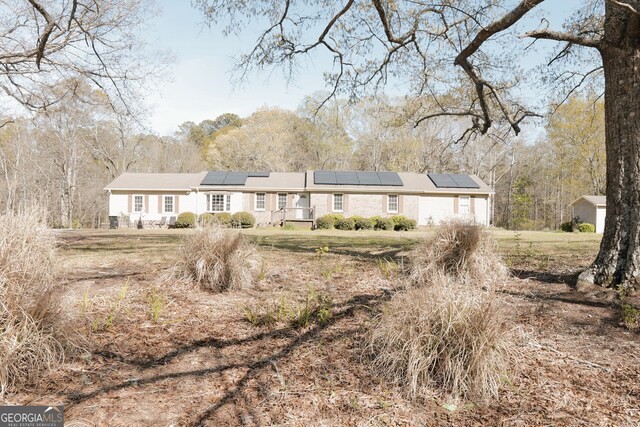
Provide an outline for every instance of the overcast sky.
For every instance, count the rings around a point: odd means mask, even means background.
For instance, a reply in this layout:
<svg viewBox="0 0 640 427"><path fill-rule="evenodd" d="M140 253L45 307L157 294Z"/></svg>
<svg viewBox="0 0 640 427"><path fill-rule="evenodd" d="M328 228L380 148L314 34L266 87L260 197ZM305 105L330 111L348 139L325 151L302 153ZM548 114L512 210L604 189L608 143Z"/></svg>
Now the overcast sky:
<svg viewBox="0 0 640 427"><path fill-rule="evenodd" d="M326 90L320 69L325 69L328 58L318 57L309 59L294 81L289 84L279 71L266 75L253 75L245 85L239 86L231 83L234 56L246 51L256 39L257 29L243 29L240 36L223 37L219 29L203 26L200 14L190 6L189 1L157 0L162 13L154 21L154 30L148 34L149 42L160 48L170 50L177 61L170 69L169 80L151 92L148 100L152 111L149 121L150 128L161 134L169 134L176 130L178 125L186 121L198 122L228 112L246 116L263 106L274 106L295 110L304 97L320 90ZM544 6L552 11L551 27L559 27L568 10L572 10L579 4L579 0L552 0ZM532 17L537 23L540 18ZM322 66L315 64L322 62Z"/></svg>

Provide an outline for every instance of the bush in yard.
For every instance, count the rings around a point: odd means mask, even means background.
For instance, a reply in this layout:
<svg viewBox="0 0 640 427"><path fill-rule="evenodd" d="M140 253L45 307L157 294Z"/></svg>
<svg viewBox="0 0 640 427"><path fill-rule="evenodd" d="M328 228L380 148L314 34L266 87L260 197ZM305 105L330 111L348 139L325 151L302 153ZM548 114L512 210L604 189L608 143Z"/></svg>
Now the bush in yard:
<svg viewBox="0 0 640 427"><path fill-rule="evenodd" d="M191 228L195 227L196 219L196 215L191 212L183 212L178 215L175 224L175 228Z"/></svg>
<svg viewBox="0 0 640 427"><path fill-rule="evenodd" d="M216 223L223 226L231 226L232 222L232 216L230 213L226 212L219 212L221 213L216 213L214 216Z"/></svg>
<svg viewBox="0 0 640 427"><path fill-rule="evenodd" d="M493 294L476 288L460 287L451 276L440 274L433 277L430 286L412 289L396 294L375 319L368 332L365 342L365 352L370 358L374 370L389 380L407 389L409 396L431 397L436 390L443 394L482 400L488 400L495 397L511 366L511 359L517 348L507 316Z"/></svg>
<svg viewBox="0 0 640 427"><path fill-rule="evenodd" d="M410 260L409 277L412 282L419 285L427 285L433 276L444 274L452 277L461 284L479 287L486 287L506 278L507 270L497 254L497 246L487 233L482 227L458 221L449 221L441 224L432 236L426 239L410 253Z"/></svg>
<svg viewBox="0 0 640 427"><path fill-rule="evenodd" d="M357 217L356 218L355 216L351 218L354 219L354 226L356 230L371 230L374 228L374 224L373 220L369 218Z"/></svg>
<svg viewBox="0 0 640 427"><path fill-rule="evenodd" d="M570 221L568 222L563 223L560 225L560 229L564 232L573 232L573 223Z"/></svg>
<svg viewBox="0 0 640 427"><path fill-rule="evenodd" d="M397 231L407 231L415 229L417 224L415 220L404 217L403 218L399 218L394 224L394 229Z"/></svg>
<svg viewBox="0 0 640 427"><path fill-rule="evenodd" d="M595 225L588 223L582 223L578 225L578 228L579 232L595 233Z"/></svg>
<svg viewBox="0 0 640 427"><path fill-rule="evenodd" d="M179 267L189 279L206 289L216 292L245 289L253 286L261 272L262 266L260 257L254 244L236 230L225 228L218 226L214 226L197 230L195 234L186 237L180 251Z"/></svg>
<svg viewBox="0 0 640 427"><path fill-rule="evenodd" d="M254 216L248 212L237 212L231 216L231 222L234 227L239 228L250 228L254 227L256 221Z"/></svg>
<svg viewBox="0 0 640 427"><path fill-rule="evenodd" d="M333 216L329 215L325 215L318 218L317 217L316 224L316 228L319 229L333 229L335 224L335 219Z"/></svg>
<svg viewBox="0 0 640 427"><path fill-rule="evenodd" d="M395 224L391 218L379 217L374 217L374 226L375 230L394 230L395 226Z"/></svg>
<svg viewBox="0 0 640 427"><path fill-rule="evenodd" d="M41 374L46 370L54 367L64 359L65 353L74 348L81 342L80 337L72 328L72 323L65 315L61 301L61 289L54 284L55 274L54 263L55 239L41 221L42 213L24 212L20 214L8 213L0 216L0 395L5 391L40 378Z"/></svg>
<svg viewBox="0 0 640 427"><path fill-rule="evenodd" d="M202 226L209 226L215 223L215 218L213 214L208 212L206 213L200 214L198 217L198 223Z"/></svg>
<svg viewBox="0 0 640 427"><path fill-rule="evenodd" d="M335 223L335 228L339 230L354 230L355 226L355 221L351 218L340 218L342 219L338 219Z"/></svg>

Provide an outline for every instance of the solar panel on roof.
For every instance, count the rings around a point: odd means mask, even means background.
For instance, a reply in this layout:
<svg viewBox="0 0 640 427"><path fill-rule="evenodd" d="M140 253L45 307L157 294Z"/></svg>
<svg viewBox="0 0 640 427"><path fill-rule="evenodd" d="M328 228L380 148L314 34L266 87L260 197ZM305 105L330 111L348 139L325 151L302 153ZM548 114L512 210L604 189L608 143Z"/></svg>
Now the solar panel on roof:
<svg viewBox="0 0 640 427"><path fill-rule="evenodd" d="M227 172L208 172L201 182L201 185L222 185L227 174Z"/></svg>
<svg viewBox="0 0 640 427"><path fill-rule="evenodd" d="M436 187L441 188L480 188L479 186L470 176L461 174L427 174Z"/></svg>
<svg viewBox="0 0 640 427"><path fill-rule="evenodd" d="M356 172L342 171L335 172L336 180L336 184L341 185L359 185L359 181Z"/></svg>
<svg viewBox="0 0 640 427"><path fill-rule="evenodd" d="M270 176L270 172L266 171L251 171L253 172L248 172L248 177L268 177Z"/></svg>
<svg viewBox="0 0 640 427"><path fill-rule="evenodd" d="M381 185L386 186L403 186L403 183L397 172L377 172L380 179Z"/></svg>
<svg viewBox="0 0 640 427"><path fill-rule="evenodd" d="M451 177L458 186L458 188L479 188L479 186L470 176L461 174L450 174L449 176Z"/></svg>
<svg viewBox="0 0 640 427"><path fill-rule="evenodd" d="M215 171L211 172L208 172L202 181L200 185L245 185L248 173L244 172L234 172Z"/></svg>
<svg viewBox="0 0 640 427"><path fill-rule="evenodd" d="M229 172L224 180L223 185L244 185L246 182L248 175L248 173L244 172Z"/></svg>
<svg viewBox="0 0 640 427"><path fill-rule="evenodd" d="M375 172L356 172L358 180L361 186L362 185L381 185L380 179L377 173Z"/></svg>
<svg viewBox="0 0 640 427"><path fill-rule="evenodd" d="M329 171L314 171L314 184L325 185L331 185L336 184L336 179L335 172Z"/></svg>

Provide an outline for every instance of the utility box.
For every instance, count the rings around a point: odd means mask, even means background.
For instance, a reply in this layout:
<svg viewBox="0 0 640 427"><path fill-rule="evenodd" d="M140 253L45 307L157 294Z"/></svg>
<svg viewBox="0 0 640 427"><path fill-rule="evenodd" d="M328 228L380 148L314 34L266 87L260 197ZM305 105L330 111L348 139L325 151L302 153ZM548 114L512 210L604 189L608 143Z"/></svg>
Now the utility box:
<svg viewBox="0 0 640 427"><path fill-rule="evenodd" d="M119 226L118 220L118 216L109 216L109 228L112 229L117 229Z"/></svg>

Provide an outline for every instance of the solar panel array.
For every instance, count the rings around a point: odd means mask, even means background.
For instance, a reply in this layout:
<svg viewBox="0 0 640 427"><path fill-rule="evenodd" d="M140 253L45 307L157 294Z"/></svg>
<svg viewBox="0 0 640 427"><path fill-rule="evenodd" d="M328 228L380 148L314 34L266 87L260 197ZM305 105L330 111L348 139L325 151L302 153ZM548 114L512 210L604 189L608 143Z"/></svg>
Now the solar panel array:
<svg viewBox="0 0 640 427"><path fill-rule="evenodd" d="M432 173L427 175L437 188L481 188L469 175L457 174L434 174Z"/></svg>
<svg viewBox="0 0 640 427"><path fill-rule="evenodd" d="M344 185L367 186L404 186L402 181L397 172L377 172L343 171L314 171L314 184L319 185Z"/></svg>
<svg viewBox="0 0 640 427"><path fill-rule="evenodd" d="M215 171L213 172L208 172L201 183L201 185L236 185L240 186L245 184L248 177L270 177L270 172L235 172Z"/></svg>

